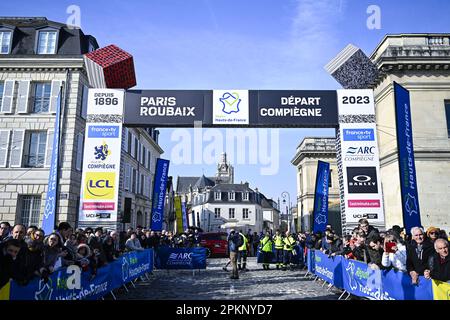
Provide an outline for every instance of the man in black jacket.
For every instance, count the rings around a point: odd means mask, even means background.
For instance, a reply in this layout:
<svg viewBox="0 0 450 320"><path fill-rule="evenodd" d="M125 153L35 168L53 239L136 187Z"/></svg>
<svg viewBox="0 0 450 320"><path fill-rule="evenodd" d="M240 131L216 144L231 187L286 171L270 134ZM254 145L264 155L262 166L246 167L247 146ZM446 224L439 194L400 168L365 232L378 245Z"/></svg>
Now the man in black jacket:
<svg viewBox="0 0 450 320"><path fill-rule="evenodd" d="M364 218L363 218L358 221L359 226L359 229L365 232L367 238L371 238L375 236L375 235L379 235L379 230L370 225L369 224L368 220Z"/></svg>
<svg viewBox="0 0 450 320"><path fill-rule="evenodd" d="M449 245L447 239L436 239L434 243L434 247L437 252L431 256L429 260L429 269L425 270L424 273L425 278L429 279L431 278L437 280L443 281L445 282L450 280L450 264Z"/></svg>
<svg viewBox="0 0 450 320"><path fill-rule="evenodd" d="M417 284L420 275L424 276L424 272L428 267L428 261L430 257L434 254L434 250L433 245L429 240L425 238L424 230L419 227L413 227L411 230L412 237L412 241L407 247L407 259L406 263L407 271L410 275L412 279L412 284Z"/></svg>
<svg viewBox="0 0 450 320"><path fill-rule="evenodd" d="M370 260L370 264L372 268L376 268L381 269L383 268L382 263L382 256L384 252L383 248L383 244L384 242L379 235L373 235L373 236L367 239L368 247L368 252Z"/></svg>
<svg viewBox="0 0 450 320"><path fill-rule="evenodd" d="M20 240L11 238L0 245L0 288L2 288L10 279L15 277L16 261L22 246Z"/></svg>

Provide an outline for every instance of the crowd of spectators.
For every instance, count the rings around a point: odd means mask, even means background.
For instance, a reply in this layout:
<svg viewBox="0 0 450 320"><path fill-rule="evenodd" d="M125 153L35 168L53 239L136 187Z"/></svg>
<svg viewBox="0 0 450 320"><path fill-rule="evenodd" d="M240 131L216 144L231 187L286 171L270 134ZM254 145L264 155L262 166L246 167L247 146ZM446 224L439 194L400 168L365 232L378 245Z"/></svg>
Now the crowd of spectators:
<svg viewBox="0 0 450 320"><path fill-rule="evenodd" d="M421 227L415 227L411 229L409 234L399 226L394 226L385 232L381 232L369 224L368 219L360 219L358 226L353 229L351 234L340 237L334 232L329 224L324 233L299 233L298 238L299 245L304 248L319 250L331 257L340 255L348 259L353 259L367 263L373 269L392 269L408 273L411 277L412 284L418 284L419 276L423 276L428 279L432 279L444 281L450 281L450 270L449 239L446 232L435 227L430 227L426 231Z"/></svg>
<svg viewBox="0 0 450 320"><path fill-rule="evenodd" d="M73 229L69 223L61 222L53 233L47 234L41 229L35 226L26 227L20 224L12 226L7 222L1 222L0 227L0 288L4 286L11 278L21 285L25 285L35 277L40 277L47 281L50 274L60 268L72 265L77 265L84 271L90 271L93 278L97 274L97 269L115 260L123 253L129 251L141 251L148 248L156 248L160 246L181 247L190 247L199 246L199 231L190 229L183 233L175 236L170 232L166 231L158 232L147 230L139 226L121 232L113 230L106 230L100 227L94 229L89 227L84 229Z"/></svg>

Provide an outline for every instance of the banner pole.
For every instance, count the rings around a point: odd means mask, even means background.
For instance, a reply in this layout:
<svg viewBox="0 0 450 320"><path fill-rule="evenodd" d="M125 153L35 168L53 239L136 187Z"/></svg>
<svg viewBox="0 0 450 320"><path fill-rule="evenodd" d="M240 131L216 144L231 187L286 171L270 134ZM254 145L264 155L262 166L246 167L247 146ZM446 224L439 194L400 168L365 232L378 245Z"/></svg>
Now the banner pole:
<svg viewBox="0 0 450 320"><path fill-rule="evenodd" d="M111 294L114 300L117 300L116 296L114 295L113 291L110 291Z"/></svg>

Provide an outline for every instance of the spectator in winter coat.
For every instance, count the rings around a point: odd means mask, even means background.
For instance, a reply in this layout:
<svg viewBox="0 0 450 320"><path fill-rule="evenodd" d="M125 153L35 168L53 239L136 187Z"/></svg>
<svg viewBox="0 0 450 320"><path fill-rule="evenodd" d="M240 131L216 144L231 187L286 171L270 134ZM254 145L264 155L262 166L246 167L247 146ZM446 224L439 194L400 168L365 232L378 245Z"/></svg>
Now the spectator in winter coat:
<svg viewBox="0 0 450 320"><path fill-rule="evenodd" d="M363 218L358 221L359 227L359 229L365 232L366 236L366 238L370 238L374 236L379 233L378 229L377 229L372 226L370 226L368 220L364 218Z"/></svg>
<svg viewBox="0 0 450 320"><path fill-rule="evenodd" d="M67 255L67 251L62 251L61 247L58 245L60 237L55 233L51 233L47 239L47 243L44 242L43 253L43 267L50 273L55 271L62 266L61 260L58 262L59 259L64 257Z"/></svg>
<svg viewBox="0 0 450 320"><path fill-rule="evenodd" d="M103 241L103 250L106 260L108 263L113 261L116 260L115 254L114 243L113 239L109 236L106 236Z"/></svg>
<svg viewBox="0 0 450 320"><path fill-rule="evenodd" d="M345 235L343 238L343 244L340 250L336 252L331 254L333 256L337 255L341 255L345 258L350 259L355 259L355 258L352 251L355 247L355 245L351 242L352 236L350 235Z"/></svg>
<svg viewBox="0 0 450 320"><path fill-rule="evenodd" d="M426 232L427 236L431 241L432 243L436 242L434 241L439 238L440 230L439 228L435 227L429 227Z"/></svg>
<svg viewBox="0 0 450 320"><path fill-rule="evenodd" d="M356 260L364 262L368 264L370 262L370 258L366 244L366 241L367 237L365 232L363 231L359 231L356 237L355 247L352 252Z"/></svg>
<svg viewBox="0 0 450 320"><path fill-rule="evenodd" d="M430 240L425 238L425 234L423 229L419 227L413 227L411 230L412 240L407 247L407 264L406 262L407 271L411 277L412 281L412 284L418 284L418 280L420 275L424 275L424 271L428 268L428 262L429 258L433 255L435 251L432 243Z"/></svg>
<svg viewBox="0 0 450 320"><path fill-rule="evenodd" d="M84 244L79 244L77 250L75 264L79 266L82 270L83 271L88 271L90 267L92 277L94 277L97 273L97 264L95 259L88 245Z"/></svg>
<svg viewBox="0 0 450 320"><path fill-rule="evenodd" d="M10 239L0 244L0 289L13 277L14 261L16 260L19 253L21 249L21 244L19 240L15 239Z"/></svg>
<svg viewBox="0 0 450 320"><path fill-rule="evenodd" d="M44 242L43 244L44 236L44 232L39 229L32 233L26 241L27 245L27 251L25 257L26 279L27 282L31 280L34 276L41 276L41 269L43 266L43 252Z"/></svg>
<svg viewBox="0 0 450 320"><path fill-rule="evenodd" d="M332 232L329 232L326 236L322 242L322 245L321 250L324 254L331 255L334 253L339 252L342 250L342 243L340 239Z"/></svg>
<svg viewBox="0 0 450 320"><path fill-rule="evenodd" d="M132 232L130 237L131 238L126 241L125 245L128 251L141 251L145 250L141 247L140 241L137 238L137 236L135 232Z"/></svg>
<svg viewBox="0 0 450 320"><path fill-rule="evenodd" d="M434 243L434 247L436 251L429 259L429 269L425 270L424 273L425 278L429 279L431 278L437 280L444 281L450 281L450 265L449 244L447 240L438 238Z"/></svg>
<svg viewBox="0 0 450 320"><path fill-rule="evenodd" d="M402 244L396 236L392 232L387 234L385 238L383 250L384 250L382 257L382 265L385 267L391 267L391 266L395 269L403 272L407 272L406 265L406 246Z"/></svg>
<svg viewBox="0 0 450 320"><path fill-rule="evenodd" d="M372 237L367 239L368 247L368 254L369 252L370 261L369 266L374 269L379 269L383 268L382 261L382 256L384 252L383 248L383 244L384 242L381 238L381 237L375 234Z"/></svg>
<svg viewBox="0 0 450 320"><path fill-rule="evenodd" d="M10 231L11 227L9 223L7 222L1 222L0 225L0 243L4 241L10 235Z"/></svg>

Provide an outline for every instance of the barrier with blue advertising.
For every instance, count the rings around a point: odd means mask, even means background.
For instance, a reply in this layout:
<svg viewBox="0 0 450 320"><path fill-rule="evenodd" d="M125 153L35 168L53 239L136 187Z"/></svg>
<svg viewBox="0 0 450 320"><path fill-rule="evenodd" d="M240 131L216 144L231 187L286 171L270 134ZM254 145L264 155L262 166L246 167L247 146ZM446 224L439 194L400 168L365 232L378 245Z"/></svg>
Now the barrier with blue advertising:
<svg viewBox="0 0 450 320"><path fill-rule="evenodd" d="M309 271L317 275L324 280L354 295L375 300L430 300L437 299L433 294L432 281L420 276L418 285L412 285L410 276L405 273L393 270L375 270L365 263L356 260L346 259L340 256L332 258L317 250L308 250L307 255L307 266Z"/></svg>
<svg viewBox="0 0 450 320"><path fill-rule="evenodd" d="M9 300L97 300L111 291L133 280L147 272L151 272L153 268L153 249L137 252L131 252L123 255L116 260L103 267L98 269L95 277L92 277L90 270L82 273L78 267L62 268L50 275L46 284L43 279L38 278L34 279L26 286L20 286L14 281L10 282Z"/></svg>
<svg viewBox="0 0 450 320"><path fill-rule="evenodd" d="M320 251L316 251L314 257L314 272L312 272L328 282L338 287L342 287L343 283L342 274L342 269L341 271L342 266L341 262L342 256L337 256L329 258L329 257Z"/></svg>
<svg viewBox="0 0 450 320"><path fill-rule="evenodd" d="M159 247L155 252L155 267L159 269L206 269L206 248L201 247L191 248L179 248L163 247Z"/></svg>

